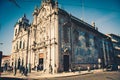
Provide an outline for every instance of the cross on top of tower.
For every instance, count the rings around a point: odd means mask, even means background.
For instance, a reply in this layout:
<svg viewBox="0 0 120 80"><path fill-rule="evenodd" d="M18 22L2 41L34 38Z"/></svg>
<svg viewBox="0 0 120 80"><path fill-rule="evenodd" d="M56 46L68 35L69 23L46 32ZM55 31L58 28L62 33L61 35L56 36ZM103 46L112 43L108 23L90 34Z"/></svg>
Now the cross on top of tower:
<svg viewBox="0 0 120 80"><path fill-rule="evenodd" d="M26 14L24 13L23 17L26 18Z"/></svg>
<svg viewBox="0 0 120 80"><path fill-rule="evenodd" d="M54 0L42 0L42 3L54 3L56 1Z"/></svg>

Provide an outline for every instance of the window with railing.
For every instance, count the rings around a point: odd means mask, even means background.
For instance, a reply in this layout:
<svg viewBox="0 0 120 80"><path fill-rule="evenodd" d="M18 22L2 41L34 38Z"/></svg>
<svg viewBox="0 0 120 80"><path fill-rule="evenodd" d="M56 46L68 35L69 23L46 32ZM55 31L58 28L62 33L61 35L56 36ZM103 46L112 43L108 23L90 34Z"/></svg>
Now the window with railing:
<svg viewBox="0 0 120 80"><path fill-rule="evenodd" d="M22 41L20 41L20 45L19 47L21 50L22 46Z"/></svg>
<svg viewBox="0 0 120 80"><path fill-rule="evenodd" d="M18 42L17 40L16 46L16 50L18 50Z"/></svg>
<svg viewBox="0 0 120 80"><path fill-rule="evenodd" d="M25 49L25 40L23 43L23 49Z"/></svg>

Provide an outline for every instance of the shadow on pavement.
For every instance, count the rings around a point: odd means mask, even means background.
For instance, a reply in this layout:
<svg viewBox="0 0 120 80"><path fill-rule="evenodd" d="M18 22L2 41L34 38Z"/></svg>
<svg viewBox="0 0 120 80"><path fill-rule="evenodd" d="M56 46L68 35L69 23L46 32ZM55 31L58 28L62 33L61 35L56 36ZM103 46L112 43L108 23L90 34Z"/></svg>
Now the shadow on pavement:
<svg viewBox="0 0 120 80"><path fill-rule="evenodd" d="M6 77L0 77L0 80L28 80L26 79L20 78L16 78Z"/></svg>
<svg viewBox="0 0 120 80"><path fill-rule="evenodd" d="M105 77L109 80L116 80L110 77Z"/></svg>

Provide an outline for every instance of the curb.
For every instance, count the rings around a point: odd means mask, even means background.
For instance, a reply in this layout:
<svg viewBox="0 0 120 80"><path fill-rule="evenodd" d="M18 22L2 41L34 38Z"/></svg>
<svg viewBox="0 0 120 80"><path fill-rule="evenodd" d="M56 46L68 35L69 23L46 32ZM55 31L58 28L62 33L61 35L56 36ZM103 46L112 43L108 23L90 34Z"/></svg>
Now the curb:
<svg viewBox="0 0 120 80"><path fill-rule="evenodd" d="M75 72L69 73L62 73L58 74L60 73L53 75L55 74L51 75L46 76L48 75L40 75L36 76L38 75L33 75L33 76L32 78L32 74L31 74L27 76L6 76L9 77L15 78L28 79L38 79L51 78L60 78L64 77L62 78L66 77L70 77L83 75L92 74L99 72L104 72L101 70L97 70L93 71L91 70L90 72L86 71L77 72L73 73Z"/></svg>
<svg viewBox="0 0 120 80"><path fill-rule="evenodd" d="M88 72L86 73L81 73L83 74L80 73L73 75L59 76L54 76L48 77L44 76L46 77L40 77L40 76L36 78L29 78L32 79L38 79L51 78L58 78L71 77L78 76L82 75L93 74L93 72Z"/></svg>

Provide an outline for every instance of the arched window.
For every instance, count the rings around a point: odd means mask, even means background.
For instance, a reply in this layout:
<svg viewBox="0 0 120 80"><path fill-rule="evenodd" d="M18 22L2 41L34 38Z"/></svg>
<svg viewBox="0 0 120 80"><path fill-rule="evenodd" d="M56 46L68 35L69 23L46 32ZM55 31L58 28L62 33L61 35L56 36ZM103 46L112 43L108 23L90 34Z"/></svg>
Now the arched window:
<svg viewBox="0 0 120 80"><path fill-rule="evenodd" d="M14 45L13 50L15 50L15 46Z"/></svg>
<svg viewBox="0 0 120 80"><path fill-rule="evenodd" d="M20 41L20 50L22 47L22 41Z"/></svg>
<svg viewBox="0 0 120 80"><path fill-rule="evenodd" d="M17 34L17 29L15 29L15 37Z"/></svg>
<svg viewBox="0 0 120 80"><path fill-rule="evenodd" d="M16 46L16 50L18 50L18 42L17 40Z"/></svg>
<svg viewBox="0 0 120 80"><path fill-rule="evenodd" d="M25 40L23 43L23 49L25 49Z"/></svg>

